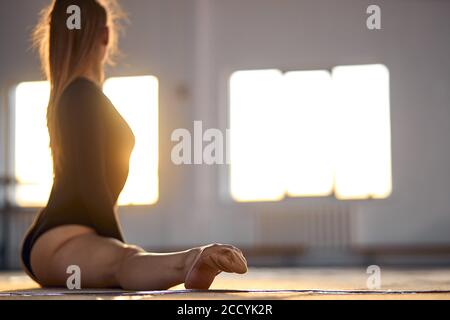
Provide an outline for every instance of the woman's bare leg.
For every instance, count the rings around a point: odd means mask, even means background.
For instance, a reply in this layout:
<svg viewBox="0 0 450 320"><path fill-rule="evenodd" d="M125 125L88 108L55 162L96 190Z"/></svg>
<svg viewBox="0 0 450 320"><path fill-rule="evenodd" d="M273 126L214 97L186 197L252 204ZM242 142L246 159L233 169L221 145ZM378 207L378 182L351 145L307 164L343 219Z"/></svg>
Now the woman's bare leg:
<svg viewBox="0 0 450 320"><path fill-rule="evenodd" d="M146 252L139 247L127 245L117 240L99 236L91 229L83 226L69 225L55 228L42 235L33 247L31 255L31 263L33 270L41 285L46 286L65 286L68 277L67 268L71 265L77 265L81 271L81 284L83 288L103 288L120 287L127 290L150 290L167 289L173 286L186 282L186 287L191 288L206 289L210 286L216 275L222 271L244 273L246 269L246 262L239 250L231 246L221 245L213 245L179 252L162 254Z"/></svg>

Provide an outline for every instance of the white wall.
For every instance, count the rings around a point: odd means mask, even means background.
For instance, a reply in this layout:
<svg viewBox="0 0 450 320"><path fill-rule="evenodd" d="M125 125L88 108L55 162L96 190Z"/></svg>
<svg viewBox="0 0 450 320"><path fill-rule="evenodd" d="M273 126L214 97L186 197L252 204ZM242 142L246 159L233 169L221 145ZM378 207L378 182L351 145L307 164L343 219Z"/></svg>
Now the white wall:
<svg viewBox="0 0 450 320"><path fill-rule="evenodd" d="M381 201L353 202L358 215L358 223L355 230L357 242L361 244L405 244L448 243L450 239L450 147L448 141L450 134L450 39L450 1L348 1L312 0L308 1L288 0L275 1L271 0L218 0L211 2L212 75L213 83L229 71L238 69L275 67L288 70L293 69L328 68L339 64L384 63L390 69L391 81L391 107L393 170L393 194L389 199ZM366 7L374 3L380 4L382 14L382 31L372 31L365 28Z"/></svg>
<svg viewBox="0 0 450 320"><path fill-rule="evenodd" d="M170 161L170 132L179 127L192 128L192 120L203 120L205 127L226 127L226 79L233 70L276 67L281 69L326 68L341 64L384 63L390 69L393 167L393 194L388 200L348 202L358 217L354 230L357 244L403 244L450 243L450 142L450 89L450 38L450 2L443 0L405 0L389 1L327 0L122 0L131 20L121 47L125 55L111 75L153 74L159 77L161 90L161 151L161 199L157 205L146 208L121 208L122 219L128 240L149 247L183 246L213 241L224 241L247 245L253 244L262 238L258 228L258 215L262 212L273 211L275 222L277 214L294 211L305 202L298 200L262 205L235 205L222 198L217 191L222 180L223 168L200 166L174 166ZM0 84L3 88L14 82L39 79L38 61L31 52L27 51L29 30L36 21L36 13L46 0L16 0L0 2ZM370 31L365 28L366 8L371 3L380 4L382 11L382 31ZM316 201L330 203L330 199Z"/></svg>
<svg viewBox="0 0 450 320"><path fill-rule="evenodd" d="M382 8L382 31L370 31L365 28L366 7L374 2L356 1L326 1L218 0L214 1L200 1L210 14L209 31L205 32L210 44L207 64L203 65L210 84L205 108L197 108L197 116L210 122L212 126L222 126L218 115L223 115L224 99L225 79L233 70L276 67L284 70L294 69L327 68L341 64L375 63L380 62L388 66L391 76L391 112L394 192L389 199L381 201L361 201L352 203L358 218L355 230L357 244L409 244L448 243L450 239L450 197L450 171L447 167L450 159L450 144L446 141L450 135L449 116L450 64L447 60L450 52L448 37L450 26L447 14L450 4L444 1L415 1L377 2ZM203 168L198 171L210 171L209 176L203 175L208 190L213 190L216 181L211 168ZM239 209L233 207L238 222L243 216ZM254 211L263 211L262 206L254 206ZM273 211L283 212L280 206Z"/></svg>

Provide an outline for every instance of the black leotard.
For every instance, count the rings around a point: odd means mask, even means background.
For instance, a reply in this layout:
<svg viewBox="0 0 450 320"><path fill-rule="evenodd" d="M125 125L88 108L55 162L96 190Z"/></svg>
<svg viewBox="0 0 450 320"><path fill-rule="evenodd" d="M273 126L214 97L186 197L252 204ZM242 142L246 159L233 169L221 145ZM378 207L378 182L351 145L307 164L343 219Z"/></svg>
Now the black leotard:
<svg viewBox="0 0 450 320"><path fill-rule="evenodd" d="M135 139L130 128L98 86L93 82L84 78L78 78L66 87L59 100L56 115L59 126L61 156L60 167L54 174L53 187L46 207L40 210L33 224L25 236L22 247L22 261L27 270L34 276L31 266L30 257L32 246L43 233L57 226L73 224L89 226L96 230L99 235L113 238L123 241L122 233L117 220L116 203L119 195L122 190L128 175L130 155L134 147Z"/></svg>

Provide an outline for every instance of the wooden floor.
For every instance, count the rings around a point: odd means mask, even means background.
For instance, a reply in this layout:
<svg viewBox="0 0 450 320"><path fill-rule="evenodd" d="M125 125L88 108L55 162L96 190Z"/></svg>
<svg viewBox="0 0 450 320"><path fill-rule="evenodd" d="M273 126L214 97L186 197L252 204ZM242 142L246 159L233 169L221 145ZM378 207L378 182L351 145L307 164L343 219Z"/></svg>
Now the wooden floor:
<svg viewBox="0 0 450 320"><path fill-rule="evenodd" d="M243 276L223 274L216 279L211 291L203 292L185 290L180 286L167 291L137 292L130 292L114 290L83 290L79 291L57 290L47 290L39 289L35 283L21 273L0 273L0 299L137 299L284 299L446 299L450 299L450 268L442 269L382 269L381 278L381 289L374 291L366 288L367 276L365 268L302 268L300 269L250 269L249 273Z"/></svg>

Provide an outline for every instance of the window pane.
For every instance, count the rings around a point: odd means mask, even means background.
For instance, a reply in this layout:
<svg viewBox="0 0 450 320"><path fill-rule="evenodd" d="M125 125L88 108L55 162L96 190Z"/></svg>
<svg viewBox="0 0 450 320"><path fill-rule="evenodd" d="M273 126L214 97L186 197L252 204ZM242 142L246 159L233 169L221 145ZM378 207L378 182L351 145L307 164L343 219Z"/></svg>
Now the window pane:
<svg viewBox="0 0 450 320"><path fill-rule="evenodd" d="M53 180L53 175L52 164L49 146L49 138L46 123L46 114L50 91L50 87L48 82L24 82L17 86L15 92L15 107L14 111L15 115L15 163L15 174L18 184L15 189L15 202L20 206L40 206L45 205L50 192Z"/></svg>
<svg viewBox="0 0 450 320"><path fill-rule="evenodd" d="M319 70L317 71L297 71L287 73L284 78L284 96L287 109L286 116L286 138L287 142L285 154L287 164L282 167L286 169L286 186L289 196L323 196L332 194L334 182L334 167L333 154L332 131L333 122L331 98L331 77L329 71Z"/></svg>
<svg viewBox="0 0 450 320"><path fill-rule="evenodd" d="M129 77L111 78L106 81L104 87L104 92L111 100L118 111L128 123L132 129L136 139L136 143L130 161L130 170L127 182L119 198L119 205L142 204L152 204L158 202L159 191L158 158L159 160L158 148L159 138L158 131L158 107L159 103L158 92L158 81L156 77L150 76L141 76L137 77Z"/></svg>
<svg viewBox="0 0 450 320"><path fill-rule="evenodd" d="M284 157L282 143L283 131L285 126L283 109L284 105L281 100L280 92L282 83L282 73L277 70L257 70L255 71L240 71L233 74L230 81L230 184L232 197L238 201L258 201L279 200L284 197L285 189L282 166Z"/></svg>
<svg viewBox="0 0 450 320"><path fill-rule="evenodd" d="M336 142L338 149L336 156L336 196L341 199L374 197L375 198L386 198L392 191L391 164L390 127L389 86L389 73L386 67L382 65L363 65L361 66L348 66L336 67L333 71L333 80L335 91L335 106L337 110Z"/></svg>

